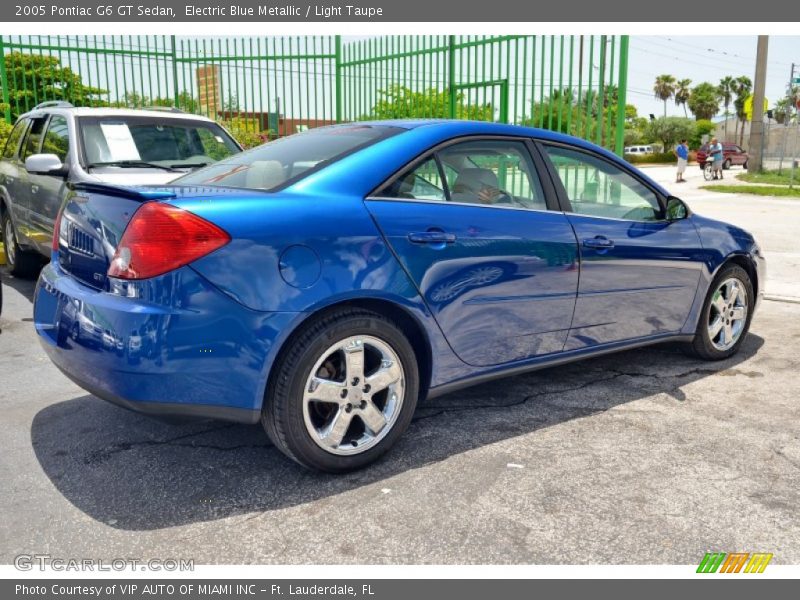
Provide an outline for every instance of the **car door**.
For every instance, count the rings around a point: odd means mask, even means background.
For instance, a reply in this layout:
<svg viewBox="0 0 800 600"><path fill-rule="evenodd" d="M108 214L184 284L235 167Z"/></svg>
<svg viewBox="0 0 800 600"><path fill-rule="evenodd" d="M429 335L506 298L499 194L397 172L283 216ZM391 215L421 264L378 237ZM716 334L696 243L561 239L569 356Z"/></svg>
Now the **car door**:
<svg viewBox="0 0 800 600"><path fill-rule="evenodd" d="M30 122L26 117L16 123L8 139L4 149L2 161L0 165L0 182L8 199L12 216L12 221L17 228L17 237L24 237L24 232L19 231L18 223L24 223L27 219L27 213L26 206L20 201L22 197L19 190L20 179L26 180L27 175L20 159L20 146Z"/></svg>
<svg viewBox="0 0 800 600"><path fill-rule="evenodd" d="M699 236L690 219L666 221L660 195L631 171L593 152L557 144L541 144L564 207L570 207L567 216L575 231L580 248L580 282L574 317L565 350L569 350L677 332L684 326L693 302L701 273L703 253Z"/></svg>
<svg viewBox="0 0 800 600"><path fill-rule="evenodd" d="M512 138L468 138L442 146L426 154L391 179L366 201L367 207L394 252L413 281L455 353L466 363L478 366L496 365L561 351L566 340L574 307L578 281L576 239L565 214L555 209L557 202L552 184L538 175L545 164L530 153L530 141Z"/></svg>
<svg viewBox="0 0 800 600"><path fill-rule="evenodd" d="M43 254L48 254L52 240L54 224L63 198L66 193L66 179L61 173L55 174L44 174L28 173L30 189L30 224L34 240ZM47 124L40 150L41 153L54 154L61 160L62 164L67 164L67 159L70 148L68 123L66 117L57 114L51 116Z"/></svg>
<svg viewBox="0 0 800 600"><path fill-rule="evenodd" d="M47 120L47 116L32 117L20 150L18 174L12 193L14 202L19 205L21 212L24 216L15 223L17 235L25 238L27 244L40 247L41 235L33 224L36 220L33 214L32 195L35 189L32 179L32 175L25 169L24 164L26 158L40 152L42 140Z"/></svg>

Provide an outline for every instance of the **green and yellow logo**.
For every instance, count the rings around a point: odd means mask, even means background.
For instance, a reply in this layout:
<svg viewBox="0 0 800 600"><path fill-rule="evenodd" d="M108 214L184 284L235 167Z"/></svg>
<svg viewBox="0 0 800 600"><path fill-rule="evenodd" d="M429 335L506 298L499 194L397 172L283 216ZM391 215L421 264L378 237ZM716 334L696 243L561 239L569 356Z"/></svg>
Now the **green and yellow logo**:
<svg viewBox="0 0 800 600"><path fill-rule="evenodd" d="M773 553L706 553L699 565L696 572L699 573L763 573L769 563L773 557Z"/></svg>

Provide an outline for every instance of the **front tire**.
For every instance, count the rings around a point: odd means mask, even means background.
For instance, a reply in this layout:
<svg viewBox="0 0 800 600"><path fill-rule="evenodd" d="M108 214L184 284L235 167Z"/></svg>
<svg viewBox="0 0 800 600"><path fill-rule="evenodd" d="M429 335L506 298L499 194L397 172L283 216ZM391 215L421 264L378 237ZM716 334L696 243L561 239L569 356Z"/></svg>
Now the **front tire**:
<svg viewBox="0 0 800 600"><path fill-rule="evenodd" d="M35 274L40 261L36 253L22 250L17 242L17 238L13 223L8 213L4 211L0 220L2 226L3 244L6 265L11 275L18 277L29 277Z"/></svg>
<svg viewBox="0 0 800 600"><path fill-rule="evenodd" d="M262 412L262 423L269 437L282 452L305 467L332 473L352 471L372 463L392 447L409 425L415 409L419 392L418 366L412 346L396 324L379 314L359 309L346 308L334 311L303 326L287 344L276 364Z"/></svg>
<svg viewBox="0 0 800 600"><path fill-rule="evenodd" d="M725 170L729 170L731 167L731 163L730 159L726 159L723 164L723 169Z"/></svg>
<svg viewBox="0 0 800 600"><path fill-rule="evenodd" d="M751 279L747 272L737 265L731 264L720 271L709 288L691 347L693 354L706 360L723 360L737 353L749 330L754 302L754 294Z"/></svg>

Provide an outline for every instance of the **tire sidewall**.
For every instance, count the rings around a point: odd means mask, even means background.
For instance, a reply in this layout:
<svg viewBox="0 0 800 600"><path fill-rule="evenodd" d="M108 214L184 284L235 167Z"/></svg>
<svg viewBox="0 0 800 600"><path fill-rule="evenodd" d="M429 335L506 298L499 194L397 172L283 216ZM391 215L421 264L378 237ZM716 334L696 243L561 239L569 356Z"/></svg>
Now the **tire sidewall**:
<svg viewBox="0 0 800 600"><path fill-rule="evenodd" d="M719 360L727 358L733 355L738 351L748 334L753 314L755 298L751 279L745 270L737 265L729 265L721 270L713 280L707 293L697 330L695 344L700 354L709 359ZM742 334L732 347L726 350L720 350L714 347L708 332L708 324L711 308L712 297L721 283L728 278L735 278L740 281L747 295L747 314Z"/></svg>
<svg viewBox="0 0 800 600"><path fill-rule="evenodd" d="M361 468L374 461L394 445L410 424L416 405L419 392L419 380L417 363L413 348L399 329L380 316L348 316L329 325L304 348L300 352L299 358L294 365L284 365L282 371L291 370L284 389L288 391L287 397L277 398L271 404L273 410L283 411L280 420L285 427L283 439L293 457L304 465L330 472L342 472ZM404 375L404 396L401 410L392 428L380 442L363 453L345 456L333 454L324 450L312 439L306 427L303 412L303 392L311 370L322 354L338 341L354 335L368 335L379 339L390 346L397 354L402 364Z"/></svg>

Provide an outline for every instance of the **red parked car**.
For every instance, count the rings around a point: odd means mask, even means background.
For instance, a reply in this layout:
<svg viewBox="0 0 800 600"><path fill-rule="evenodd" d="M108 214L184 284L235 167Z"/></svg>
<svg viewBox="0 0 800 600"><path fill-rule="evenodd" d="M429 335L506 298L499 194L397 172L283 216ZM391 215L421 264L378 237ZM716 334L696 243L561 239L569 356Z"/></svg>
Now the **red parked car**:
<svg viewBox="0 0 800 600"><path fill-rule="evenodd" d="M745 169L747 168L748 158L748 154L739 146L735 144L723 142L723 169L728 169L733 165L740 165ZM703 144L698 150L696 154L697 162L701 169L704 167L708 151L708 144Z"/></svg>

